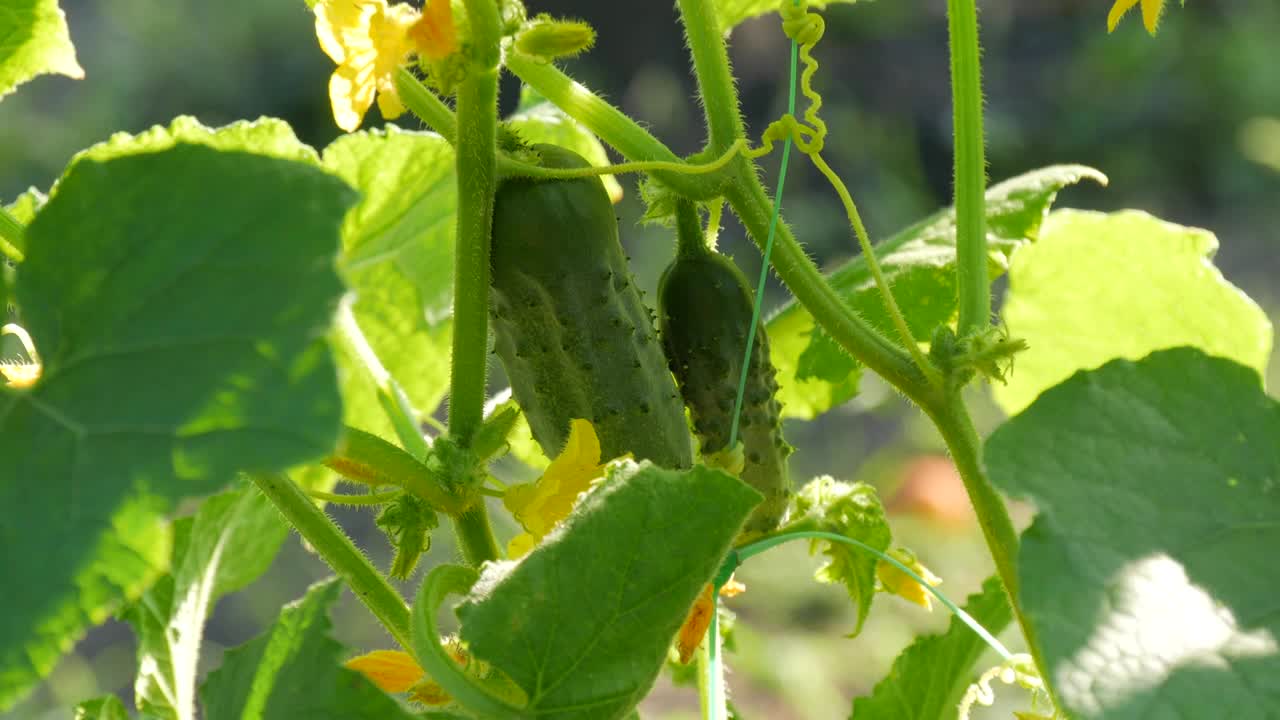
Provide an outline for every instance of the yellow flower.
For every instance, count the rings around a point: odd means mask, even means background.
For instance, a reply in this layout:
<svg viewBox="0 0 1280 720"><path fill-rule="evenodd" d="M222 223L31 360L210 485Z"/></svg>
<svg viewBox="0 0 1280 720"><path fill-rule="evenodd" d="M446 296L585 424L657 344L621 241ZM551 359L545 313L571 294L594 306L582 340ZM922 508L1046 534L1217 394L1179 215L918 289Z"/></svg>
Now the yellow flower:
<svg viewBox="0 0 1280 720"><path fill-rule="evenodd" d="M878 563L876 573L881 585L882 590L903 598L928 610L932 609L930 593L917 581L894 564L882 560ZM941 578L935 575L919 561L913 552L905 548L892 549L888 554L916 573L930 586L936 586L943 582Z"/></svg>
<svg viewBox="0 0 1280 720"><path fill-rule="evenodd" d="M19 388L28 388L34 385L40 378L42 371L42 366L39 355L29 335L24 328L15 324L6 324L0 330L0 335L14 335L22 344L31 362L7 360L0 360L0 377L4 378L8 387Z"/></svg>
<svg viewBox="0 0 1280 720"><path fill-rule="evenodd" d="M575 419L571 421L569 436L564 449L551 463L537 482L512 486L505 493L504 504L527 531L511 540L508 546L508 556L515 558L525 554L560 521L569 515L579 495L604 474L599 440L591 423L582 419Z"/></svg>
<svg viewBox="0 0 1280 720"><path fill-rule="evenodd" d="M423 15L410 29L409 33L419 54L428 61L441 60L458 50L457 30L453 20L452 8L450 0L427 0L423 10Z"/></svg>
<svg viewBox="0 0 1280 720"><path fill-rule="evenodd" d="M441 706L452 702L451 696L438 684L426 677L425 672L408 653L392 650L378 650L351 659L344 664L347 668L359 672L385 692L392 693L409 693L409 699L427 706ZM458 638L445 638L444 648L457 663L465 668L471 667L472 659Z"/></svg>
<svg viewBox="0 0 1280 720"><path fill-rule="evenodd" d="M385 0L320 0L315 7L317 36L322 48L338 66L330 79L329 93L336 124L348 133L358 128L375 97L384 118L391 119L399 116L405 109L399 98L394 85L394 73L415 49L408 30L419 18L418 12L408 5L398 4L389 7Z"/></svg>
<svg viewBox="0 0 1280 720"><path fill-rule="evenodd" d="M1153 35L1156 33L1158 23L1165 0L1116 0L1108 16L1108 32L1114 31L1120 20L1128 11L1141 2L1143 21L1148 32Z"/></svg>

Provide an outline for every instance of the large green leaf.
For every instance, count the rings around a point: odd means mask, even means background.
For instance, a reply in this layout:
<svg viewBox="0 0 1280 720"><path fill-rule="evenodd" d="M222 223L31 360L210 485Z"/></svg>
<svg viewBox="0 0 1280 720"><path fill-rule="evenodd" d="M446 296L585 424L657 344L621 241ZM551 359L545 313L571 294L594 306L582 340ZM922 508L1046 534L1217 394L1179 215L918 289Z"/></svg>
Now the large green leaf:
<svg viewBox="0 0 1280 720"><path fill-rule="evenodd" d="M0 98L11 92L19 85L41 74L60 74L77 79L84 77L84 71L77 62L74 48L70 39L65 17L56 0L6 0L0 12Z"/></svg>
<svg viewBox="0 0 1280 720"><path fill-rule="evenodd" d="M988 646L970 627L953 616L945 634L919 637L896 658L888 675L876 685L871 695L855 699L852 716L856 720L954 720L957 716L957 707L967 687L973 680L973 667ZM1004 589L993 576L985 582L980 592L969 597L963 609L994 636L1000 633L1013 619Z"/></svg>
<svg viewBox="0 0 1280 720"><path fill-rule="evenodd" d="M452 148L438 135L422 132L407 132L391 126L384 131L368 131L343 136L324 150L323 165L360 191L363 196L344 221L341 269L356 295L352 313L372 348L421 413L432 413L448 390L451 331L451 293L457 194ZM347 423L391 439L395 435L376 398L374 386L362 364L347 347L339 356Z"/></svg>
<svg viewBox="0 0 1280 720"><path fill-rule="evenodd" d="M720 26L726 33L745 20L764 14L779 11L779 0L715 0L714 6L718 16ZM807 4L812 9L820 9L833 4L851 4L856 0L808 0Z"/></svg>
<svg viewBox="0 0 1280 720"><path fill-rule="evenodd" d="M133 626L138 638L139 672L135 686L135 703L140 711L165 720L193 720L196 716L196 684L198 656L205 622L220 597L246 586L266 571L287 535L287 528L274 506L254 487L246 486L205 500L196 515L175 522L171 570L122 614Z"/></svg>
<svg viewBox="0 0 1280 720"><path fill-rule="evenodd" d="M1040 392L1057 384L1079 370L1094 368L1114 358L1138 359L1157 349L1191 345L1211 354L1233 359L1264 374L1272 343L1272 326L1261 308L1222 276L1210 261L1219 244L1210 232L1171 224L1134 210L1110 214L1076 211L1056 211L1046 220L1039 242L1020 248L1012 258L1009 290L1002 313L1012 335L1026 339L1031 348L1018 356L1008 384L995 386L995 398L1010 415L1028 406Z"/></svg>
<svg viewBox="0 0 1280 720"><path fill-rule="evenodd" d="M1280 618L1276 597L1276 549L1280 544L1280 404L1264 395L1256 371L1188 347L1156 352L1139 361L1115 360L1096 370L1081 372L1044 394L990 437L985 458L993 481L1011 495L1031 499L1040 512L1021 540L1019 571L1023 608L1036 633L1050 679L1067 708L1078 718L1226 718L1252 720L1280 717Z"/></svg>
<svg viewBox="0 0 1280 720"><path fill-rule="evenodd" d="M0 559L6 585L23 591L7 595L0 621L0 707L15 701L89 625L101 622L125 600L135 598L168 565L170 538L163 517L179 498L215 491L241 469L281 469L324 454L335 445L342 419L335 370L323 338L343 288L333 267L339 224L353 193L335 178L300 163L181 144L165 152L78 163L28 228L29 248L15 287L24 320L45 362L43 379L29 392L0 391Z"/></svg>
<svg viewBox="0 0 1280 720"><path fill-rule="evenodd" d="M374 686L361 675L340 665L347 653L343 647L329 636L331 625L327 615L341 588L335 579L314 585L301 600L285 608L271 628L255 639L227 653L221 667L209 676L200 691L205 720L313 720L320 718L351 720L409 720L414 716L403 710L398 702Z"/></svg>
<svg viewBox="0 0 1280 720"><path fill-rule="evenodd" d="M935 327L949 321L956 311L955 260L955 210L946 208L877 244L877 257L916 340L927 341ZM772 317L767 327L772 347L771 355L777 370L784 415L810 419L855 395L861 366L831 339L817 329L809 312L793 301ZM1084 166L1052 166L1021 175L991 187L986 194L990 274L993 280L1007 269L1009 256L1015 248L1035 239L1058 191L1085 178L1105 183L1105 176ZM890 337L897 337L862 256L857 256L827 275L833 286L860 315Z"/></svg>
<svg viewBox="0 0 1280 720"><path fill-rule="evenodd" d="M173 119L168 126L156 125L140 133L132 134L121 132L76 154L68 165L68 172L79 162L87 160L104 161L125 156L152 153L172 148L180 144L195 144L226 151L242 150L265 156L318 165L319 157L314 149L298 140L289 124L282 120L264 117L253 121L240 120L218 128L206 126L193 116L180 116Z"/></svg>
<svg viewBox="0 0 1280 720"><path fill-rule="evenodd" d="M759 494L730 475L700 466L688 471L668 471L645 463L624 465L583 498L568 520L520 563L489 567L458 612L463 624L461 635L475 654L506 673L529 696L529 712L545 718L605 720L625 716L649 690L664 661L671 642L699 591L710 581L751 509L762 500Z"/></svg>

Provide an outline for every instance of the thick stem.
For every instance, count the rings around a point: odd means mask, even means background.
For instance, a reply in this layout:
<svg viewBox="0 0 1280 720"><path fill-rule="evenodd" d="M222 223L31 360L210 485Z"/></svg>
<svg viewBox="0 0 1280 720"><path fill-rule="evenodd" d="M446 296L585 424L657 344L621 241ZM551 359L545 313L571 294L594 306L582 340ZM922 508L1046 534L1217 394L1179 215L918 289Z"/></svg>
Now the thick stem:
<svg viewBox="0 0 1280 720"><path fill-rule="evenodd" d="M710 148L716 153L722 152L739 139L745 137L745 127L731 70L724 36L716 14L716 3L705 0L679 0L678 5L692 57L700 94L707 120Z"/></svg>
<svg viewBox="0 0 1280 720"><path fill-rule="evenodd" d="M866 324L843 300L828 283L801 247L785 224L779 223L772 255L772 266L800 303L813 315L818 324L853 355L921 406L934 401L936 392L905 351ZM763 247L768 235L772 207L766 192L753 172L741 173L736 183L726 188L726 198L755 241Z"/></svg>
<svg viewBox="0 0 1280 720"><path fill-rule="evenodd" d="M457 122L453 112L444 102L405 67L399 67L396 72L394 79L397 91L405 106L430 127L452 144L456 141Z"/></svg>
<svg viewBox="0 0 1280 720"><path fill-rule="evenodd" d="M669 148L624 113L566 75L550 63L541 63L517 53L511 53L506 59L506 68L561 109L631 161L650 161L683 162ZM710 200L721 194L727 180L724 172L697 176L658 171L651 174L685 197L696 200ZM731 163L726 171L735 169L737 163Z"/></svg>
<svg viewBox="0 0 1280 720"><path fill-rule="evenodd" d="M483 420L486 386L490 268L490 241L494 195L496 190L496 151L499 44L501 29L496 3L491 0L465 0L472 33L472 45L467 77L458 87L457 116L456 170L458 186L458 217L455 257L451 388L449 406L449 434L459 445L469 447ZM460 547L473 566L498 557L483 501L456 519L455 530Z"/></svg>
<svg viewBox="0 0 1280 720"><path fill-rule="evenodd" d="M990 323L991 303L985 228L985 172L983 118L977 15L974 0L948 0L955 145L955 199L957 234L958 333L961 338L986 330Z"/></svg>
<svg viewBox="0 0 1280 720"><path fill-rule="evenodd" d="M705 256L708 252L706 240L695 204L689 200L681 199L676 204L675 216L677 225L677 252L680 256L689 257Z"/></svg>
<svg viewBox="0 0 1280 720"><path fill-rule="evenodd" d="M487 561L497 560L501 555L489 522L483 498L479 498L472 508L460 515L454 517L454 532L464 559L473 567L478 567Z"/></svg>
<svg viewBox="0 0 1280 720"><path fill-rule="evenodd" d="M318 509L302 490L286 476L278 473L254 473L249 476L286 519L350 588L359 600L364 603L404 650L414 653L410 630L410 611L403 598L369 562L344 533L322 511Z"/></svg>
<svg viewBox="0 0 1280 720"><path fill-rule="evenodd" d="M1004 502L986 475L981 459L982 444L962 399L957 391L938 406L924 408L940 431L965 486L996 567L997 573L1008 594L1011 607L1037 666L1056 705L1060 706L1045 672L1047 667L1040 651L1035 629L1022 610L1020 603L1020 586L1017 571L1018 537Z"/></svg>

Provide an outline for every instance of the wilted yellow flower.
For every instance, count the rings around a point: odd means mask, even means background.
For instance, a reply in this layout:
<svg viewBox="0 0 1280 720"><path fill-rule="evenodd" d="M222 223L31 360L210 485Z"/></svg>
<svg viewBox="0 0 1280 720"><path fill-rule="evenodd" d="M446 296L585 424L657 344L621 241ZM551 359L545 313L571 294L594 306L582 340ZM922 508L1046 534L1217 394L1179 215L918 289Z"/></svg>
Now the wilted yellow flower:
<svg viewBox="0 0 1280 720"><path fill-rule="evenodd" d="M569 515L579 495L604 474L604 466L601 462L601 447L594 428L589 421L575 418L571 422L569 436L564 449L551 463L537 482L511 486L505 493L504 504L527 531L511 540L508 546L509 557L519 557L526 553L560 521Z"/></svg>
<svg viewBox="0 0 1280 720"><path fill-rule="evenodd" d="M932 595L912 577L891 563L882 560L878 563L876 573L883 590L903 598L928 610L932 609ZM913 571L931 586L938 586L943 580L934 574L920 562L913 552L905 548L897 548L887 553Z"/></svg>
<svg viewBox="0 0 1280 720"><path fill-rule="evenodd" d="M0 335L14 335L22 344L31 362L24 362L13 360L0 360L0 377L4 378L7 386L15 388L28 388L35 384L40 378L42 371L42 365L34 344L25 329L15 324L8 324L0 328Z"/></svg>
<svg viewBox="0 0 1280 720"><path fill-rule="evenodd" d="M338 66L330 79L329 94L337 126L349 132L355 130L376 98L384 118L391 119L400 116L405 109L395 89L394 73L415 49L408 30L419 18L419 13L407 4L388 6L386 0L320 0L315 7L317 36L322 48Z"/></svg>
<svg viewBox="0 0 1280 720"><path fill-rule="evenodd" d="M1155 35L1158 23L1164 4L1166 0L1116 0L1108 16L1108 32L1114 31L1123 16L1136 5L1141 4L1144 25L1149 33Z"/></svg>

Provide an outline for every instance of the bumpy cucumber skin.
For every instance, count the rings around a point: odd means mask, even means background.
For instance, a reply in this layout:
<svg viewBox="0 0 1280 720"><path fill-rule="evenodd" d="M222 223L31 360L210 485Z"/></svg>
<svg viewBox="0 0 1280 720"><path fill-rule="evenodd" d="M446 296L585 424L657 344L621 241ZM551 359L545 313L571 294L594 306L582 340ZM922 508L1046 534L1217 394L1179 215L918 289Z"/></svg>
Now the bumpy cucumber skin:
<svg viewBox="0 0 1280 720"><path fill-rule="evenodd" d="M496 340L495 349L506 370L515 398L525 412L534 438L551 458L565 446L571 419L584 417L594 424L605 460L627 453L670 469L692 466L691 438L681 401L653 327L652 317L630 275L618 236L617 220L601 180L593 178L536 182L525 177L502 182L495 196L491 259L492 276L491 317ZM589 163L573 152L552 145L537 145L544 167L561 168L585 167Z"/></svg>
<svg viewBox="0 0 1280 720"><path fill-rule="evenodd" d="M659 292L660 329L665 350L706 456L727 448L730 437L732 416L753 309L753 296L744 275L730 259L709 250L689 252L682 251L662 275ZM746 460L741 478L765 496L745 525L744 532L767 532L777 527L792 495L786 460L792 450L781 434L780 404L776 399L777 384L763 324L757 326L738 431Z"/></svg>

